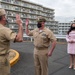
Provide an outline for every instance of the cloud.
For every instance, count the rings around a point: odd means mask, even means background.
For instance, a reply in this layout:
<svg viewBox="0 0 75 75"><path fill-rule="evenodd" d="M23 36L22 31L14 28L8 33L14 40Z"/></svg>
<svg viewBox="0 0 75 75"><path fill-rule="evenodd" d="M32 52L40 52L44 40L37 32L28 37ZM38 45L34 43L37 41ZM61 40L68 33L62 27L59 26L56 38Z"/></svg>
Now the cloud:
<svg viewBox="0 0 75 75"><path fill-rule="evenodd" d="M50 8L55 9L55 16L58 17L62 17L66 19L67 18L68 18L73 19L75 16L75 0L29 0L34 2L42 5ZM71 18L71 17L72 17L73 18Z"/></svg>

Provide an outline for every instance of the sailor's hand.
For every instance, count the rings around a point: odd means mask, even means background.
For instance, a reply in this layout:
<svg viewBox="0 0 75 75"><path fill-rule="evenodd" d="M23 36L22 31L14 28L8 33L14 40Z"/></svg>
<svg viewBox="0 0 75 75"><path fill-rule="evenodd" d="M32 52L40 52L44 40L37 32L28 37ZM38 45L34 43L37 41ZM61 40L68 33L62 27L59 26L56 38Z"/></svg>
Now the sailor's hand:
<svg viewBox="0 0 75 75"><path fill-rule="evenodd" d="M19 14L16 14L16 22L19 26L22 25L23 22L22 21Z"/></svg>
<svg viewBox="0 0 75 75"><path fill-rule="evenodd" d="M29 19L26 19L25 25L28 26L29 24Z"/></svg>

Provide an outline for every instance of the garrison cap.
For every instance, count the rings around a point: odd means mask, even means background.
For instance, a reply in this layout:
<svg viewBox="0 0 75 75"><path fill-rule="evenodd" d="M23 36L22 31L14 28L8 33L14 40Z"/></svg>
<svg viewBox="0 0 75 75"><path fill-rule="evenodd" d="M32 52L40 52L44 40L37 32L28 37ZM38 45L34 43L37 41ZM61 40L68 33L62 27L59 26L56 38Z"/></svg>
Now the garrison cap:
<svg viewBox="0 0 75 75"><path fill-rule="evenodd" d="M4 9L2 8L0 8L0 16L7 14L6 13Z"/></svg>
<svg viewBox="0 0 75 75"><path fill-rule="evenodd" d="M46 19L44 17L40 16L37 18L37 22L46 22Z"/></svg>

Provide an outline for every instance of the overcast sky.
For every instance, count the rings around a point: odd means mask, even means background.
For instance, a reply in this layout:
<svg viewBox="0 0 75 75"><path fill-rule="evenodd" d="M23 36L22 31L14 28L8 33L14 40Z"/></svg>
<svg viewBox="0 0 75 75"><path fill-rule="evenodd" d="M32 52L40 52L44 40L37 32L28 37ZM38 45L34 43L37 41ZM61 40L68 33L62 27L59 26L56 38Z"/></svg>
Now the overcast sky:
<svg viewBox="0 0 75 75"><path fill-rule="evenodd" d="M75 0L29 0L31 1L42 5L50 8L55 9L55 20L59 21L60 22L68 22L74 20L75 16Z"/></svg>

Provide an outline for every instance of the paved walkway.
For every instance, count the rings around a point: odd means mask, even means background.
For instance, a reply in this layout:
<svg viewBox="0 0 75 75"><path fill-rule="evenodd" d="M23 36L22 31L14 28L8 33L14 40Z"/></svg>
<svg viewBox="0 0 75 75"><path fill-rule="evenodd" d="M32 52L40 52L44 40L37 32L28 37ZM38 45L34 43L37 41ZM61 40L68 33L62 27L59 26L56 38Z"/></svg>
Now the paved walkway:
<svg viewBox="0 0 75 75"><path fill-rule="evenodd" d="M34 47L32 42L25 42L21 43L13 43L15 44L11 43L11 48L15 49L16 50L20 53L20 59L17 64L14 65L11 69L11 75L35 75L34 72L34 66L33 53L33 49ZM68 68L69 64L69 56L66 51L67 45L66 44L62 44L58 43L53 53L53 54L49 59L49 75L75 75L75 71L72 69L70 69Z"/></svg>

